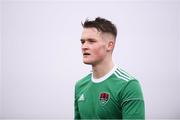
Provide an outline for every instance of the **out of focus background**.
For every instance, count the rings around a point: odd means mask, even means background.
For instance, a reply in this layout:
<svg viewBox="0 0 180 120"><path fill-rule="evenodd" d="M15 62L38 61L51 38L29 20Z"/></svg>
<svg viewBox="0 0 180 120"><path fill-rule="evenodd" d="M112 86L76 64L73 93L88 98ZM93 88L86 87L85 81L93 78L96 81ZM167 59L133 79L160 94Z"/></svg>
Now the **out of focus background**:
<svg viewBox="0 0 180 120"><path fill-rule="evenodd" d="M180 119L180 29L180 0L89 0L85 1L81 0L0 0L0 119L47 119L51 120L56 119L73 119L74 86L76 82L91 71L91 66L85 65L82 62L80 38L82 30L81 23L88 18L93 19L98 16L111 20L118 27L118 34L116 47L114 51L114 61L123 69L137 78L140 82L143 90L146 108L146 119Z"/></svg>

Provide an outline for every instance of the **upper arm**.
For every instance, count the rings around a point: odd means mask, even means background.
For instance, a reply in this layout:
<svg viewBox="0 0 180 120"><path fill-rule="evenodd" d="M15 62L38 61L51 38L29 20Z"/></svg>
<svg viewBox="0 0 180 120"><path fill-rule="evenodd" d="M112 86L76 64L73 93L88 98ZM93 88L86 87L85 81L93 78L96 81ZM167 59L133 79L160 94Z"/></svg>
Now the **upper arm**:
<svg viewBox="0 0 180 120"><path fill-rule="evenodd" d="M78 108L78 103L77 90L76 86L75 85L75 89L74 102L74 119L80 119L80 116Z"/></svg>
<svg viewBox="0 0 180 120"><path fill-rule="evenodd" d="M129 81L129 82L125 87L122 94L122 100L121 104L122 110L122 115L123 119L144 119L145 117L145 111L143 95L140 84L139 83L137 80L131 80L133 81Z"/></svg>

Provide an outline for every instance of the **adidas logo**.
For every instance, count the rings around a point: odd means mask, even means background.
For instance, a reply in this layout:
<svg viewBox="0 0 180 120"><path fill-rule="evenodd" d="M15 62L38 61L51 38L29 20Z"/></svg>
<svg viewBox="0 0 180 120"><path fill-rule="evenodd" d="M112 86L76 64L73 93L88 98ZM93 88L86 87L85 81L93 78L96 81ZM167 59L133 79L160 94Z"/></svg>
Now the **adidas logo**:
<svg viewBox="0 0 180 120"><path fill-rule="evenodd" d="M84 101L85 100L84 95L83 93L79 98L78 101Z"/></svg>

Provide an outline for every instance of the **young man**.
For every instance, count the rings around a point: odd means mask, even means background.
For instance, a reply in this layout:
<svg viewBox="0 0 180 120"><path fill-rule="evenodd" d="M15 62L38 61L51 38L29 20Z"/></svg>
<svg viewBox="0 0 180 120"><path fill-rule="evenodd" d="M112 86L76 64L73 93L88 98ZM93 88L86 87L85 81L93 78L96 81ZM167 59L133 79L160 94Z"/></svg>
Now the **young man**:
<svg viewBox="0 0 180 120"><path fill-rule="evenodd" d="M144 119L144 102L142 93L140 85L138 81L134 78L121 69L116 66L113 62L112 57L112 53L116 42L117 30L114 24L107 20L99 17L92 21L86 20L82 25L84 29L83 30L81 38L83 59L83 62L92 66L92 73L89 74L82 79L77 82L75 86L75 114L74 118L77 119Z"/></svg>

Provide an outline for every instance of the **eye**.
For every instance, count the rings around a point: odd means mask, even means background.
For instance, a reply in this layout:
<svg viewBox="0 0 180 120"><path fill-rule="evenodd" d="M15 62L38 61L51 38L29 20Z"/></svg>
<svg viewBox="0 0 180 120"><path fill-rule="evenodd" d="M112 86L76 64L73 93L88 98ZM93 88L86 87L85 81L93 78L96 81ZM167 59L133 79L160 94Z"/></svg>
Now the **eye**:
<svg viewBox="0 0 180 120"><path fill-rule="evenodd" d="M95 40L91 39L90 38L89 42L92 43L97 42Z"/></svg>
<svg viewBox="0 0 180 120"><path fill-rule="evenodd" d="M81 40L81 44L84 44L85 42L85 40Z"/></svg>
<svg viewBox="0 0 180 120"><path fill-rule="evenodd" d="M91 43L96 42L94 41L88 41Z"/></svg>

